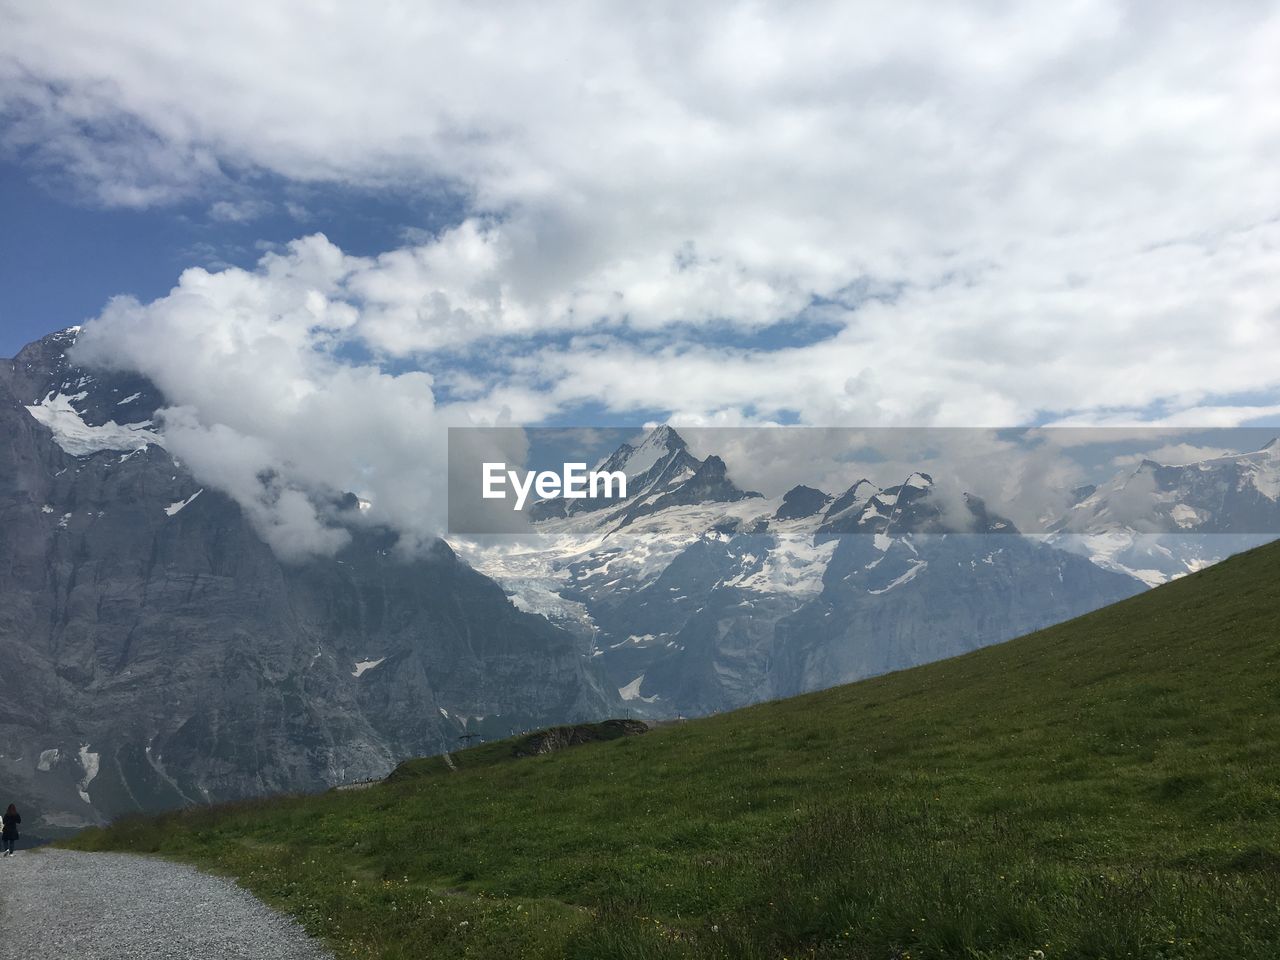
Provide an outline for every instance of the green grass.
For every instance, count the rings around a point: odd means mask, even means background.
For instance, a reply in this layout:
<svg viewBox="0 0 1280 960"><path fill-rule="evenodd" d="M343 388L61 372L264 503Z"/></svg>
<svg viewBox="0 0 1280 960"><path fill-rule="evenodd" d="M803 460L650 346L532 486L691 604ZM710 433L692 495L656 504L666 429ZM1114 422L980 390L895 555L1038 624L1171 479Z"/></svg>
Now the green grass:
<svg viewBox="0 0 1280 960"><path fill-rule="evenodd" d="M508 743L455 754L456 772L436 759L407 763L391 782L362 791L270 800L135 819L81 834L68 844L80 849L154 852L227 873L331 942L339 956L402 958L877 958L1147 958L1280 958L1280 545L1258 550L1084 618L963 657L831 690L546 756L512 759Z"/></svg>

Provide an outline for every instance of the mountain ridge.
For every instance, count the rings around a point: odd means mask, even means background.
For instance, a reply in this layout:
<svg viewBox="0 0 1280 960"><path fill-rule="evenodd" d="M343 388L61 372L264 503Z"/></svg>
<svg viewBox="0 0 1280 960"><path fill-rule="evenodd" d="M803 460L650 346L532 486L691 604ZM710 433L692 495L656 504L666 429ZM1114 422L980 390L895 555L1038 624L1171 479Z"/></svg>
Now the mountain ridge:
<svg viewBox="0 0 1280 960"><path fill-rule="evenodd" d="M514 608L497 585L465 564L440 540L412 559L395 556L394 534L362 524L345 524L350 542L333 556L285 564L264 541L236 502L198 479L166 451L150 428L163 399L153 385L133 375L83 371L66 357L76 331L68 329L34 343L0 366L0 637L8 667L0 693L0 770L20 806L33 809L32 833L56 834L133 811L251 796L282 790L310 790L384 774L406 755L452 749L463 735L499 736L547 723L597 719L617 710L618 697L600 684L581 641L539 617ZM337 524L358 499L334 497L331 519Z"/></svg>
<svg viewBox="0 0 1280 960"><path fill-rule="evenodd" d="M395 557L394 535L362 522L360 498L336 492L318 507L350 540L335 556L283 564L237 504L169 456L156 423L165 398L134 373L84 370L67 357L78 333L73 327L26 346L0 373L0 638L20 680L0 692L0 768L22 797L46 811L52 833L133 810L326 785L383 773L406 754L450 750L461 737L488 739L540 724L596 719L611 712L658 719L715 712L938 659L1066 619L1144 589L1143 563L1185 569L1220 558L1158 543L1135 560L1130 532L1027 538L975 497L935 498L933 477L917 472L884 489L861 479L837 496L800 486L775 499L736 486L718 454L696 459L676 429L662 426L605 458L638 480L626 502L576 514L543 501L534 543L488 550L467 542L437 543L414 558ZM1080 517L1106 500L1105 487L1079 498Z"/></svg>
<svg viewBox="0 0 1280 960"><path fill-rule="evenodd" d="M1112 485L1078 490L1067 518L1044 533L1023 537L1015 524L969 492L942 493L929 473L909 472L901 483L883 488L862 477L836 497L812 487L795 486L779 500L748 496L735 485L723 492L696 487L683 497L701 463L723 463L713 454L695 461L676 429L663 424L638 444L624 443L603 462L621 469L639 448L651 451L628 498L573 517L543 515L532 524L540 536L512 557L459 539L455 544L471 563L504 585L515 600L586 638L622 698L643 716L697 715L897 669L1005 639L1086 612L1271 537L1155 539L1138 530L1104 525L1072 530L1067 520L1114 496ZM1265 515L1248 519L1255 529L1280 529L1280 508L1264 495ZM1252 453L1224 460L1246 462Z"/></svg>

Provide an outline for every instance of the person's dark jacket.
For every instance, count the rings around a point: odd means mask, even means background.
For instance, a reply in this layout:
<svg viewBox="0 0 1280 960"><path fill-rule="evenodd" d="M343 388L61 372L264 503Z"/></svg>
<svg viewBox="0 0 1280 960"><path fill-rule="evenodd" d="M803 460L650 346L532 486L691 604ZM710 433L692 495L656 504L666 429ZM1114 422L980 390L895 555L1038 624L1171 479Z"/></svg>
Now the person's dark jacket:
<svg viewBox="0 0 1280 960"><path fill-rule="evenodd" d="M7 813L3 815L3 831L0 837L5 840L15 840L19 838L18 831L18 826L21 822L21 817L18 813L10 814Z"/></svg>

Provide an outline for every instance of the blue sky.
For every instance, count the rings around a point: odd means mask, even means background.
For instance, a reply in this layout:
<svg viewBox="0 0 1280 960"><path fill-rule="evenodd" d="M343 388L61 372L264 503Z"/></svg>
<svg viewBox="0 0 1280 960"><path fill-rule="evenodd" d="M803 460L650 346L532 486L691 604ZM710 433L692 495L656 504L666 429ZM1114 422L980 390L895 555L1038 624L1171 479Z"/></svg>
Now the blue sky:
<svg viewBox="0 0 1280 960"><path fill-rule="evenodd" d="M170 215L158 216L149 213L93 210L61 199L32 183L29 170L14 162L0 165L0 317L0 356L11 357L21 346L53 330L95 317L111 294L132 291L151 298L168 291L183 263L178 250L188 242L178 223Z"/></svg>
<svg viewBox="0 0 1280 960"><path fill-rule="evenodd" d="M283 244L304 232L322 232L353 254L372 255L401 244L412 231L436 232L458 220L460 207L456 199L422 191L353 188L332 184L299 186L264 177L243 190L256 214L241 221L211 216L207 197L141 209L107 207L89 200L64 178L52 177L46 166L18 155L0 165L0 353L5 358L46 333L96 317L111 296L126 293L148 301L167 294L187 266L252 268L265 250Z"/></svg>

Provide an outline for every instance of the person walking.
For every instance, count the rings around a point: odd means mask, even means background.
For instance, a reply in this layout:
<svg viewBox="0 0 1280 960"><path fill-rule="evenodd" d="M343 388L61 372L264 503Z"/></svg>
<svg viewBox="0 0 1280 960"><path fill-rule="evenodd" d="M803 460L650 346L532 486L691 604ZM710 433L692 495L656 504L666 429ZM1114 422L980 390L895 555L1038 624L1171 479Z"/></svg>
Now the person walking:
<svg viewBox="0 0 1280 960"><path fill-rule="evenodd" d="M3 829L0 833L0 839L2 839L4 852L3 856L7 857L13 855L15 842L19 839L18 826L21 822L21 817L18 812L15 805L11 803L2 817Z"/></svg>

